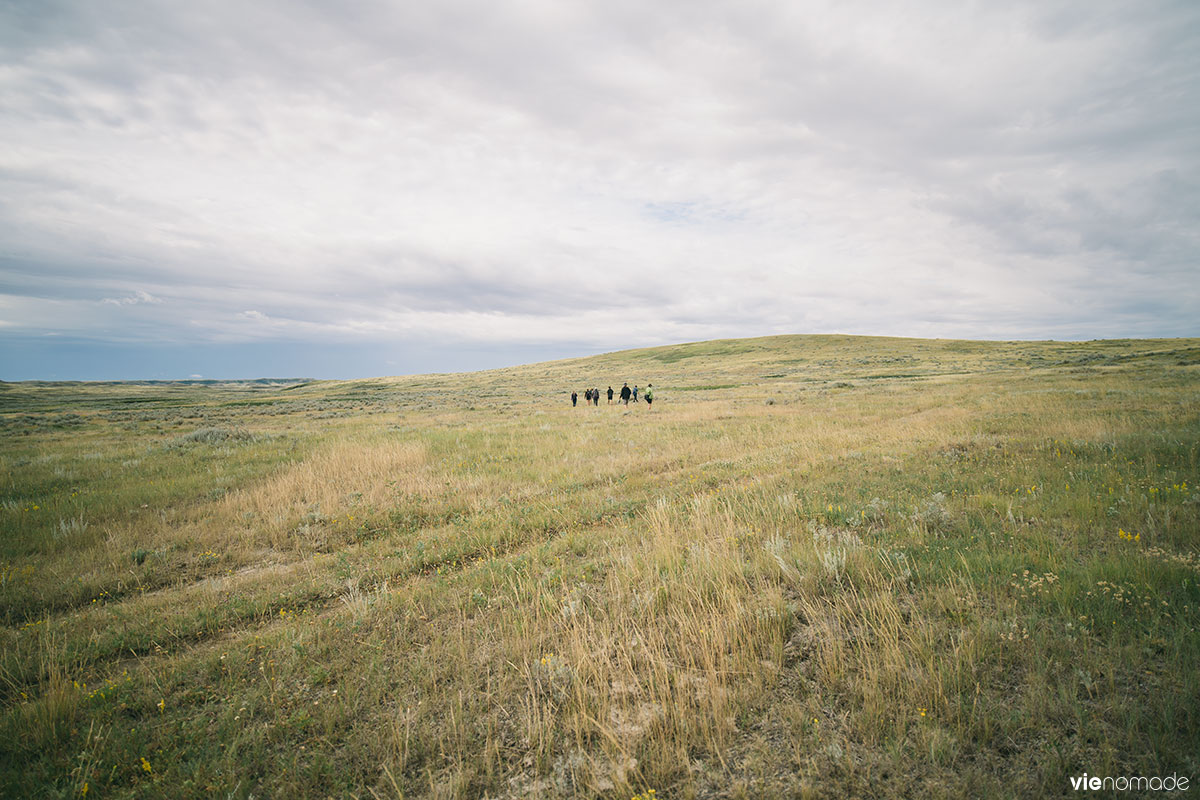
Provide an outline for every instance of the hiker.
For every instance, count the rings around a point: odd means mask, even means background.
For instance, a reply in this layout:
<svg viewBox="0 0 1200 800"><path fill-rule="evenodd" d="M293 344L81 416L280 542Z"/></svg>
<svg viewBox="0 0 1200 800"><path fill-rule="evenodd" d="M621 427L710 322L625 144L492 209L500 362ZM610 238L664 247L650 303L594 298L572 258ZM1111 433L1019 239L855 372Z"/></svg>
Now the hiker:
<svg viewBox="0 0 1200 800"><path fill-rule="evenodd" d="M627 383L625 383L620 391L620 398L623 403L627 406L628 405L631 393L630 389Z"/></svg>
<svg viewBox="0 0 1200 800"><path fill-rule="evenodd" d="M586 388L584 396L585 401L585 405L589 405L591 401L591 390Z"/></svg>
<svg viewBox="0 0 1200 800"><path fill-rule="evenodd" d="M572 405L574 408L577 404L578 396L576 391L572 391L570 398L571 398Z"/></svg>
<svg viewBox="0 0 1200 800"><path fill-rule="evenodd" d="M596 388L592 388L592 400L594 406L598 407L598 403L600 394L600 391Z"/></svg>
<svg viewBox="0 0 1200 800"><path fill-rule="evenodd" d="M607 396L608 404L612 405L614 395L614 391L611 385L607 388Z"/></svg>
<svg viewBox="0 0 1200 800"><path fill-rule="evenodd" d="M653 388L653 384L649 384L644 392L644 397L648 407L649 408L652 404L654 397Z"/></svg>
<svg viewBox="0 0 1200 800"><path fill-rule="evenodd" d="M636 383L632 390L632 399L634 403L638 402L638 388Z"/></svg>

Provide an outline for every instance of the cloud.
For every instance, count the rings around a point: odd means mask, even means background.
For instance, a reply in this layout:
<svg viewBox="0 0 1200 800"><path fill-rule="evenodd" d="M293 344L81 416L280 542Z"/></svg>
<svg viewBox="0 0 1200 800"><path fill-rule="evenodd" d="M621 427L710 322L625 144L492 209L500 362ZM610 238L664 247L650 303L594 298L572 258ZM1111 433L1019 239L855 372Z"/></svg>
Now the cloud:
<svg viewBox="0 0 1200 800"><path fill-rule="evenodd" d="M1195 333L1200 199L1200 8L1191 3L1033 2L955 7L930 0L895 9L854 3L640 4L483 3L466 0L417 7L361 1L339 4L267 2L251 5L10 3L0 10L0 138L0 285L7 332L63 332L98 340L247 341L382 341L413 336L518 345L570 340L589 347L725 335L831 331L958 336L1097 336Z"/></svg>
<svg viewBox="0 0 1200 800"><path fill-rule="evenodd" d="M138 290L132 295L120 298L103 298L100 302L104 304L119 306L124 306L142 304L154 304L163 303L162 299L154 296L144 291Z"/></svg>

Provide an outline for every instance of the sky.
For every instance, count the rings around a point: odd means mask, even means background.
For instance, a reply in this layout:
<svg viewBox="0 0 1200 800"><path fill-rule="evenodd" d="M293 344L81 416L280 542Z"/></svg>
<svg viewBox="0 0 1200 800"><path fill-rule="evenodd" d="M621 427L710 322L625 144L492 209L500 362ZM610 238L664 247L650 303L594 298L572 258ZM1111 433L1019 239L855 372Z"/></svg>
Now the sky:
<svg viewBox="0 0 1200 800"><path fill-rule="evenodd" d="M6 0L0 4L0 380L300 377L341 378L471 370L678 342L778 334L837 333L973 339L1077 339L1200 336L1200 2L1060 0L862 2L447 0L432 3L363 1Z"/></svg>

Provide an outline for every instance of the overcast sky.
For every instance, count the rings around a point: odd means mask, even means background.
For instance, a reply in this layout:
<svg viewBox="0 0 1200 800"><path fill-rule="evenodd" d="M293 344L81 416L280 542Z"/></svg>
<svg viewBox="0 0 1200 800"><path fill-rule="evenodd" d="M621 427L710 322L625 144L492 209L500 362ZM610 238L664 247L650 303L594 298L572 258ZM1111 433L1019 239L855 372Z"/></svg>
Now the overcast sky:
<svg viewBox="0 0 1200 800"><path fill-rule="evenodd" d="M606 2L459 0L424 2L8 0L0 4L0 378L350 377L481 368L641 346L733 336L833 332L952 338L1092 338L1200 336L1200 4L1194 0L942 2Z"/></svg>

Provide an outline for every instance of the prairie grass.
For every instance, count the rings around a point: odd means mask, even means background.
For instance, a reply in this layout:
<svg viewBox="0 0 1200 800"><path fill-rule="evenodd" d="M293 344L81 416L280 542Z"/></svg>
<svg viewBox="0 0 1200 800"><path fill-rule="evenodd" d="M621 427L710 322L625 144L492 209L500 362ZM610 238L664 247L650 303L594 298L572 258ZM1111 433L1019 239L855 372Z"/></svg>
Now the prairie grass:
<svg viewBox="0 0 1200 800"><path fill-rule="evenodd" d="M189 385L0 384L0 698L0 795L63 797L457 797L1054 796L1068 793L1070 775L1200 774L1200 541L1200 344L1194 340L990 343L841 337L781 337L681 345L472 374L293 384ZM654 382L659 403L570 408L571 387Z"/></svg>

